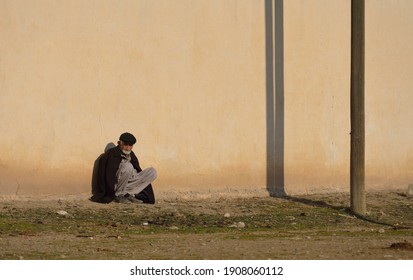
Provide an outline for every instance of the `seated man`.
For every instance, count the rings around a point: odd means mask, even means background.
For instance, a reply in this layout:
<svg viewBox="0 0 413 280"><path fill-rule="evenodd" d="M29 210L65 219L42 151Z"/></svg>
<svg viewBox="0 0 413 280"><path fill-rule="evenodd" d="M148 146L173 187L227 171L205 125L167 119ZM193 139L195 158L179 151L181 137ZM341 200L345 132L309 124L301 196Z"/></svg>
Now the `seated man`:
<svg viewBox="0 0 413 280"><path fill-rule="evenodd" d="M112 201L121 203L130 202L155 204L155 198L151 183L157 178L157 171L152 167L142 170L136 156L132 150L133 146L136 142L136 138L131 134L126 132L120 135L118 146L110 149L103 154L99 161L98 174L98 184L97 188L93 190L93 195L91 201L102 203L108 203Z"/></svg>

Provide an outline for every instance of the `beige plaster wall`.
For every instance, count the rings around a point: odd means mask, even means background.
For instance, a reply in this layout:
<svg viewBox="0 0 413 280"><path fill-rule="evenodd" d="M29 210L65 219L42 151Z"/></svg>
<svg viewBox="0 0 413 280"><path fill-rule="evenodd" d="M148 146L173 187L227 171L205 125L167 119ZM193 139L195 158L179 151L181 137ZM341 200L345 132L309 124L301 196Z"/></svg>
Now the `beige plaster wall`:
<svg viewBox="0 0 413 280"><path fill-rule="evenodd" d="M368 51L366 57L366 155L368 159L366 163L366 183L372 187L400 185L405 188L408 183L413 184L413 112L412 108L413 100L413 2L404 0L390 1L366 1L368 25L366 23L366 47Z"/></svg>
<svg viewBox="0 0 413 280"><path fill-rule="evenodd" d="M73 194L89 192L93 164L108 142L116 142L120 132L129 131L139 138L135 150L143 167L154 166L160 175L154 185L157 190L195 191L222 190L233 188L260 190L266 187L266 104L265 1L243 0L64 1L40 0L32 1L0 0L0 194ZM285 184L287 192L348 189L349 159L349 66L350 11L349 0L289 0L284 2L285 61ZM410 127L413 117L409 104L413 101L412 88L413 1L375 1L366 1L366 158L368 187L403 186L413 181L412 134Z"/></svg>
<svg viewBox="0 0 413 280"><path fill-rule="evenodd" d="M295 1L285 1L284 13L285 23L285 136L286 185L291 189L302 188L307 190L349 188L350 122L350 71L350 1Z"/></svg>

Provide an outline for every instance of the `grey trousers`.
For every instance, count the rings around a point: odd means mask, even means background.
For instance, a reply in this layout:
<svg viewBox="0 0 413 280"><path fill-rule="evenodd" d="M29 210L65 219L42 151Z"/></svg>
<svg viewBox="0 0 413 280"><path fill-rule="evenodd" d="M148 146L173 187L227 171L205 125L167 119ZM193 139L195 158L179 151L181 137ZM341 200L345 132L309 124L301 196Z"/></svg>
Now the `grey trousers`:
<svg viewBox="0 0 413 280"><path fill-rule="evenodd" d="M129 160L123 159L119 166L117 173L118 182L115 186L115 196L122 196L128 194L133 195L138 194L142 191L157 178L157 174L156 170L152 167L147 168L138 173L133 167Z"/></svg>

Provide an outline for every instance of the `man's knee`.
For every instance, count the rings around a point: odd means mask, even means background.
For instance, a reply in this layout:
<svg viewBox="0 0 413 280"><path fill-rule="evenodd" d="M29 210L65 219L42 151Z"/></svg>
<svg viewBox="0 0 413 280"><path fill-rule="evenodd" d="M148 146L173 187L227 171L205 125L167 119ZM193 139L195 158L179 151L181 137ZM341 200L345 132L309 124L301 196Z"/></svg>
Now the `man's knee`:
<svg viewBox="0 0 413 280"><path fill-rule="evenodd" d="M157 172L155 168L151 167L149 167L148 169L147 167L148 177L150 177L151 181L155 180L157 177Z"/></svg>

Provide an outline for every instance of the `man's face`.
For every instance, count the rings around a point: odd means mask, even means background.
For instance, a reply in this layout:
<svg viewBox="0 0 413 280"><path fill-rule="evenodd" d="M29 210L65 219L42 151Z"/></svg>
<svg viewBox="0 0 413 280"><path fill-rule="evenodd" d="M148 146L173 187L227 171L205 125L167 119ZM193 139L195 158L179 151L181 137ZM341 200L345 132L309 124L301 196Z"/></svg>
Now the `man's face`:
<svg viewBox="0 0 413 280"><path fill-rule="evenodd" d="M126 154L128 154L132 151L133 147L133 144L129 144L122 141L120 141L120 147L122 151Z"/></svg>

